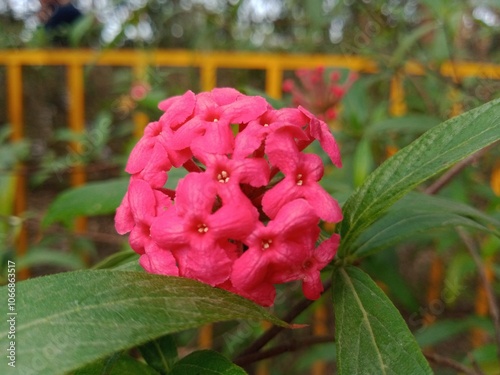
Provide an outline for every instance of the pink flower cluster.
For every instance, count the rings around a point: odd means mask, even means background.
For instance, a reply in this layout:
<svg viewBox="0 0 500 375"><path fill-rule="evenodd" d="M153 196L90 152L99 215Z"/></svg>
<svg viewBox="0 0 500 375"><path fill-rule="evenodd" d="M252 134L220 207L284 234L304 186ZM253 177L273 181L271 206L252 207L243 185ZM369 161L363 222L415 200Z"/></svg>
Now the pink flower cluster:
<svg viewBox="0 0 500 375"><path fill-rule="evenodd" d="M350 73L345 80L341 83L341 74L337 71L333 71L328 75L328 79L325 79L325 67L320 67L313 69L299 69L295 73L299 80L298 86L292 79L285 80L283 84L283 91L288 92L292 94L292 101L294 105L302 105L316 115L320 119L326 121L336 119L337 107L340 101L357 77L356 73Z"/></svg>
<svg viewBox="0 0 500 375"><path fill-rule="evenodd" d="M337 167L341 166L339 149L326 124L303 108L274 110L263 97L244 95L232 88L219 88L196 95L190 91L159 103L159 108L165 112L157 122L151 122L132 151L125 170L132 175L127 193L116 213L115 222L117 231L121 234L130 232L129 239L132 248L141 255L139 262L144 269L151 273L191 278L234 292L265 306L273 305L276 292L274 285L301 279L305 297L316 300L323 290L319 272L334 258L340 237L334 235L317 246L320 232L319 221L338 222L343 218L337 202L318 184L325 170L320 156L301 152L316 139ZM169 169L183 167L189 172L178 183L175 191L165 188Z"/></svg>

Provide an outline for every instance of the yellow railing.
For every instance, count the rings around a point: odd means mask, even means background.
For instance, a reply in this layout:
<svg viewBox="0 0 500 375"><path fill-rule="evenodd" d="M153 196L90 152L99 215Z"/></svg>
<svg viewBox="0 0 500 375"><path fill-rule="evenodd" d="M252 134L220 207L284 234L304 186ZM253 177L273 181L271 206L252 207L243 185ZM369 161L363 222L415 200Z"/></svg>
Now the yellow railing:
<svg viewBox="0 0 500 375"><path fill-rule="evenodd" d="M199 69L199 87L204 91L212 89L216 85L218 69L228 68L249 70L254 69L265 71L265 91L270 97L280 98L282 94L282 84L285 71L303 68L328 67L345 68L362 73L375 73L379 70L376 62L368 58L356 56L315 55L295 54L238 52L200 52L180 50L107 50L103 51L85 50L2 50L0 54L0 65L6 68L7 118L12 130L12 141L20 141L24 136L23 99L23 66L50 66L61 65L67 68L66 90L69 96L68 125L73 132L84 132L85 127L84 108L84 68L89 65L130 67L132 75L139 77L147 66L164 67L191 67ZM465 62L445 62L439 66L438 73L457 83L465 77L478 77L488 79L500 79L500 65ZM403 81L405 75L423 75L427 73L426 67L413 62L408 62L395 73L390 83L389 101L391 114L395 116L403 115L406 111L405 96ZM17 174L17 191L14 207L16 215L26 211L26 177L22 170ZM72 170L71 185L77 186L85 183L86 177L84 169L78 166ZM23 255L26 251L28 244L26 232L22 231L17 244L17 255ZM211 331L209 326L201 332L200 343L202 347L211 345ZM148 119L139 114L134 117L137 136L141 133ZM85 231L86 223L84 217L76 222L76 232ZM81 145L76 143L71 146L78 152ZM317 318L325 312L320 309ZM23 273L20 278L25 278L29 274Z"/></svg>
<svg viewBox="0 0 500 375"><path fill-rule="evenodd" d="M139 76L146 66L179 67L194 67L199 69L200 86L202 90L211 90L216 84L218 68L259 69L266 71L265 91L272 97L280 97L284 70L322 66L344 67L363 72L374 72L377 66L368 59L359 57L314 55L297 55L231 52L223 52L211 53L176 50L147 51L143 50L108 50L104 51L82 50L0 50L0 66L5 66L7 78L7 117L12 130L12 141L22 140L24 133L23 104L23 83L22 66L65 66L67 70L66 91L69 96L68 125L71 130L78 133L84 131L84 68L89 65L102 66L120 66L131 67L133 75ZM16 215L26 211L26 185L25 176L20 173L17 178L17 192L15 206ZM72 171L71 182L74 187L85 183L85 171L77 165ZM18 255L23 255L27 247L26 234L22 232L17 245ZM136 134L140 134L147 120L138 114L135 118L136 126ZM85 218L79 218L74 229L80 233L85 230ZM77 153L81 146L76 142L73 147Z"/></svg>
<svg viewBox="0 0 500 375"><path fill-rule="evenodd" d="M84 131L84 67L90 65L131 67L133 75L139 76L146 66L177 67L193 67L199 69L199 80L201 89L205 91L211 89L216 85L218 69L225 68L264 70L266 74L265 83L265 92L272 97L280 98L284 71L322 66L344 68L363 73L375 73L378 69L377 64L371 59L358 56L318 55L244 52L200 52L181 50L106 50L102 51L86 50L2 50L0 54L0 66L5 66L7 78L7 117L12 130L12 141L23 139L24 130L22 85L23 81L22 66L47 66L62 65L67 67L67 91L69 96L68 125L71 130L78 133ZM439 73L455 81L468 77L480 77L500 80L500 65L465 62L446 62L440 65ZM402 77L407 74L416 75L426 75L426 69L422 65L409 61L391 80L389 97L391 113L396 116L404 114L406 110ZM25 177L19 173L15 210L18 215L26 210ZM84 170L77 166L72 170L71 181L73 186L82 185L86 179ZM136 127L136 134L140 134L147 120L139 114L135 117ZM17 247L19 254L24 254L27 244L23 233ZM76 225L76 231L82 231L85 227L85 219L79 219ZM76 143L72 145L76 152L82 146Z"/></svg>

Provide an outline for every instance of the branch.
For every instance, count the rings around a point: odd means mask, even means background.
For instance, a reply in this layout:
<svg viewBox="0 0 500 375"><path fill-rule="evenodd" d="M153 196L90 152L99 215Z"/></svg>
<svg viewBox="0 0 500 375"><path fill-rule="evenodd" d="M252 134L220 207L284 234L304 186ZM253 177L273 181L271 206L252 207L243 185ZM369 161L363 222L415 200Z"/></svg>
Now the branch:
<svg viewBox="0 0 500 375"><path fill-rule="evenodd" d="M236 357L235 361L239 361L243 357L256 353L285 328L277 326L273 326L265 332L248 347ZM296 305L290 311L282 320L288 323L290 323L299 315L311 305L315 301L304 299ZM324 293L331 288L331 279L329 278L323 285L323 293Z"/></svg>
<svg viewBox="0 0 500 375"><path fill-rule="evenodd" d="M451 368L467 375L482 375L482 374L473 370L450 358L446 357L433 353L424 353L424 356L430 361L438 365L445 367Z"/></svg>
<svg viewBox="0 0 500 375"><path fill-rule="evenodd" d="M258 361L276 356L282 354L286 352L290 352L295 351L301 348L316 344L334 342L334 337L329 335L323 336L312 336L304 338L298 339L300 340L293 339L285 344L264 351L251 353L251 354L239 356L234 362L236 364L240 366L245 366Z"/></svg>
<svg viewBox="0 0 500 375"><path fill-rule="evenodd" d="M427 194L432 195L436 194L444 187L457 175L467 166L478 159L480 157L490 148L486 147L457 163L452 167L438 179L423 191Z"/></svg>
<svg viewBox="0 0 500 375"><path fill-rule="evenodd" d="M492 286L488 278L486 269L482 259L479 253L479 250L474 240L461 228L456 228L457 232L466 246L474 261L478 269L481 280L483 284L488 302L490 314L494 324L495 336L494 334L497 347L497 355L500 360L500 314L498 306Z"/></svg>
<svg viewBox="0 0 500 375"><path fill-rule="evenodd" d="M472 354L468 352L467 357L470 361L473 368L477 373L479 375L485 375L481 368L479 366L476 360Z"/></svg>

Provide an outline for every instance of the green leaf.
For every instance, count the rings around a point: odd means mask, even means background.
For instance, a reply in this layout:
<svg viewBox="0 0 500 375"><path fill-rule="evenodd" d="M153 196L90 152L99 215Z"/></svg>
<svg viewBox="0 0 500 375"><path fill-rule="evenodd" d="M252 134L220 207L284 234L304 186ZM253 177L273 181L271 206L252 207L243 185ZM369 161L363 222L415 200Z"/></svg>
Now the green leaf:
<svg viewBox="0 0 500 375"><path fill-rule="evenodd" d="M71 27L69 31L69 35L70 45L73 47L77 47L85 35L90 33L91 29L94 24L95 20L93 15L85 15L75 22L75 24Z"/></svg>
<svg viewBox="0 0 500 375"><path fill-rule="evenodd" d="M174 365L173 369L170 375L197 375L201 374L206 375L245 375L246 373L242 368L234 364L228 359L219 353L209 350L204 350L200 351L196 351L185 357Z"/></svg>
<svg viewBox="0 0 500 375"><path fill-rule="evenodd" d="M470 279L477 271L476 265L469 253L463 252L453 254L453 257L446 262L445 277L444 282L446 289L452 291L447 297L447 303L454 303L467 289L466 287L467 283Z"/></svg>
<svg viewBox="0 0 500 375"><path fill-rule="evenodd" d="M42 265L56 266L72 270L85 268L85 263L80 255L72 253L64 253L60 251L55 251L48 248L38 247L34 248L30 248L28 252L23 257L18 258L16 266L20 270Z"/></svg>
<svg viewBox="0 0 500 375"><path fill-rule="evenodd" d="M308 351L303 352L298 359L297 363L294 363L294 370L299 374L305 374L310 373L310 371L318 362L335 363L337 359L336 354L336 348L335 343L331 342L332 343L328 343L316 344L306 350Z"/></svg>
<svg viewBox="0 0 500 375"><path fill-rule="evenodd" d="M362 138L358 144L355 151L353 167L354 169L354 186L360 186L365 180L373 168L373 157L369 140L366 138Z"/></svg>
<svg viewBox="0 0 500 375"><path fill-rule="evenodd" d="M411 193L392 206L386 215L377 221L363 232L355 243L355 254L359 257L369 255L401 242L406 239L416 236L421 233L428 233L438 229L462 226L500 235L500 222L493 218L469 206L443 198L417 193Z"/></svg>
<svg viewBox="0 0 500 375"><path fill-rule="evenodd" d="M305 11L309 20L311 21L308 28L309 31L312 32L320 30L325 24L331 21L328 17L323 10L323 0L308 0L304 5Z"/></svg>
<svg viewBox="0 0 500 375"><path fill-rule="evenodd" d="M463 361L467 366L471 366L473 361L477 364L479 364L484 374L489 375L497 375L500 371L500 362L498 359L498 349L495 343L488 343L486 344L474 349L472 352L468 353L467 357Z"/></svg>
<svg viewBox="0 0 500 375"><path fill-rule="evenodd" d="M177 347L173 335L166 335L140 346L139 349L145 361L162 375L170 373L173 365L177 359Z"/></svg>
<svg viewBox="0 0 500 375"><path fill-rule="evenodd" d="M418 41L423 37L430 32L435 30L439 26L434 23L424 23L424 24L415 28L408 34L403 34L404 38L399 42L397 48L393 52L389 64L391 66L399 65L405 63L405 56Z"/></svg>
<svg viewBox="0 0 500 375"><path fill-rule="evenodd" d="M117 252L109 256L101 261L97 264L92 267L94 269L113 269L120 266L133 262L138 263L138 254L131 249L126 250Z"/></svg>
<svg viewBox="0 0 500 375"><path fill-rule="evenodd" d="M355 129L359 131L368 121L370 110L366 110L370 107L370 99L368 95L370 83L373 81L369 78L363 77L355 81L342 100L343 109L341 114L345 121L345 122L349 124L349 128Z"/></svg>
<svg viewBox="0 0 500 375"><path fill-rule="evenodd" d="M11 173L5 173L4 175L0 175L0 217L3 222L4 217L8 217L14 213L14 200L16 189L16 178L15 174Z"/></svg>
<svg viewBox="0 0 500 375"><path fill-rule="evenodd" d="M417 375L433 373L422 354L413 336L399 313L392 303L367 274L357 268L351 266L344 268L335 268L333 280L333 294L335 317L337 353L338 358L337 367L342 375L368 374L373 375L381 374L388 375L412 374Z"/></svg>
<svg viewBox="0 0 500 375"><path fill-rule="evenodd" d="M415 333L415 339L421 347L431 346L436 345L468 331L473 328L477 328L493 330L491 323L487 318L482 318L475 316L471 316L467 318L456 320L439 320L430 325L425 325ZM424 317L422 312L419 320L423 321ZM424 313L432 313L432 311L424 311Z"/></svg>
<svg viewBox="0 0 500 375"><path fill-rule="evenodd" d="M185 169L181 168L172 168L168 173L168 179L165 185L165 188L175 190L177 187L179 180L187 175L188 172Z"/></svg>
<svg viewBox="0 0 500 375"><path fill-rule="evenodd" d="M61 222L69 226L75 218L79 216L90 216L110 214L114 212L121 202L127 190L129 178L121 178L104 181L94 182L90 182L83 186L69 189L58 195L54 202L50 205L41 225L45 227L55 222Z"/></svg>
<svg viewBox="0 0 500 375"><path fill-rule="evenodd" d="M342 239L338 255L341 260L356 252L353 246L354 242L361 233L383 215L389 207L418 185L462 159L500 139L500 98L473 110L451 119L430 130L385 162L370 175L362 186L353 193L343 207L344 219L340 226L340 232Z"/></svg>
<svg viewBox="0 0 500 375"><path fill-rule="evenodd" d="M382 282L388 289L384 288L385 292L392 301L408 311L414 311L419 309L420 303L414 294L415 293L408 283L405 277L401 274L400 260L394 249L387 249L386 251L382 251L368 258L363 260L363 270L371 276L377 283Z"/></svg>
<svg viewBox="0 0 500 375"><path fill-rule="evenodd" d="M382 120L371 125L366 129L365 136L372 139L386 138L388 132L402 134L408 134L423 133L440 123L439 119L437 118L424 115L413 115L409 115L400 117L394 117Z"/></svg>
<svg viewBox="0 0 500 375"><path fill-rule="evenodd" d="M57 274L16 283L16 344L16 366L10 373L24 375L58 375L73 370L119 351L137 346L167 334L181 331L210 323L235 319L264 320L283 326L287 325L251 301L231 293L189 279L148 274L141 272L121 272L106 270L87 270ZM1 333L0 347L8 348L7 324L3 324ZM0 298L7 302L7 286L0 288Z"/></svg>
<svg viewBox="0 0 500 375"><path fill-rule="evenodd" d="M100 360L77 370L71 375L135 375L139 374L144 375L158 375L158 373L152 368L143 363L121 353L117 353L108 358Z"/></svg>
<svg viewBox="0 0 500 375"><path fill-rule="evenodd" d="M139 261L139 255L137 254L133 257L130 258L132 259L128 261L117 266L112 269L115 271L126 271L141 272L145 272L145 271L140 265L138 259Z"/></svg>

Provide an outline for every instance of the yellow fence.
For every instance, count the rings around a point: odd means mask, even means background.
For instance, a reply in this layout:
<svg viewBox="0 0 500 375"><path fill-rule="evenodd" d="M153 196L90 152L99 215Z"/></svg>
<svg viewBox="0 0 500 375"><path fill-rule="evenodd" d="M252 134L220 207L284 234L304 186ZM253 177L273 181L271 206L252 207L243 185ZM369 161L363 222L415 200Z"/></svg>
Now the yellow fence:
<svg viewBox="0 0 500 375"><path fill-rule="evenodd" d="M68 126L73 132L84 132L85 128L84 107L85 88L84 81L84 68L89 65L130 67L136 77L140 77L146 67L191 67L199 69L199 87L203 90L210 90L216 85L218 69L230 68L247 70L254 69L265 71L265 90L268 95L277 98L281 97L284 71L304 68L314 68L319 66L345 68L362 73L376 73L378 69L377 65L372 59L356 56L316 55L236 52L198 52L179 50L110 50L104 51L82 50L2 50L0 54L0 67L5 66L7 107L7 118L12 130L12 142L24 139L23 98L23 66L65 66L67 71L66 89L69 95ZM500 65L464 62L445 62L439 66L439 74L457 82L467 77L478 77L488 79L500 79ZM424 75L427 71L425 66L410 62L403 67L391 78L389 97L391 114L395 116L404 114L406 110L402 78L406 75ZM26 211L26 178L22 170L17 177L17 192L15 200L15 213L20 214ZM71 182L74 187L86 182L85 169L76 167L72 171ZM28 245L26 233L22 231L17 246L18 255L24 255ZM140 134L147 121L143 116L138 115L135 119L136 125L136 133ZM200 346L211 346L210 331L200 337ZM81 218L76 225L76 231L85 231L85 219ZM82 145L72 144L76 152ZM25 273L21 278L29 276ZM203 337L209 337L204 342Z"/></svg>
<svg viewBox="0 0 500 375"><path fill-rule="evenodd" d="M378 70L377 65L373 60L358 56L315 55L241 52L197 52L181 50L107 50L103 51L85 50L2 50L0 54L0 66L6 67L7 85L6 89L7 103L7 118L12 130L12 141L23 140L24 132L23 105L23 81L22 66L65 66L67 70L67 91L69 95L68 126L74 132L84 132L85 127L84 110L84 68L89 65L130 67L136 76L140 76L147 66L165 67L193 67L199 69L200 88L205 91L211 89L216 85L218 68L250 69L265 70L265 90L268 95L277 98L281 97L284 71L322 66L344 68L363 73L374 73ZM467 77L476 77L500 79L500 65L463 62L445 62L440 67L440 74L457 81ZM390 110L393 115L401 115L406 111L403 86L401 77L406 74L415 75L426 75L426 68L416 63L408 62L392 79L390 87ZM18 215L26 210L26 183L24 175L19 173L15 209ZM73 187L85 183L85 171L77 166L72 173L71 180ZM24 254L27 244L26 236L22 233L17 248L19 255ZM140 115L135 118L137 134L141 133L147 119ZM85 219L80 219L75 227L78 232L85 229ZM80 144L73 144L74 149L78 152Z"/></svg>

